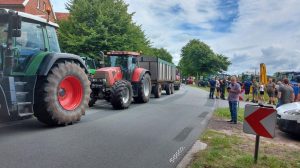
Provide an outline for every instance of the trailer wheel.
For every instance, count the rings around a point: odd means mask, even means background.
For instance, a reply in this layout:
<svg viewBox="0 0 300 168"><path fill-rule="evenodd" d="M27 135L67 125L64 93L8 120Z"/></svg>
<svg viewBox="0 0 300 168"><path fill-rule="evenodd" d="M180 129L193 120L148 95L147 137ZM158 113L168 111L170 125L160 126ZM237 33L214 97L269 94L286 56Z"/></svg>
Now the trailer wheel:
<svg viewBox="0 0 300 168"><path fill-rule="evenodd" d="M160 98L161 96L162 88L160 84L157 84L156 86L155 84L154 93L155 98Z"/></svg>
<svg viewBox="0 0 300 168"><path fill-rule="evenodd" d="M174 84L170 84L171 88L171 94L174 94L175 90L174 92Z"/></svg>
<svg viewBox="0 0 300 168"><path fill-rule="evenodd" d="M87 76L82 68L78 65L74 63L68 62L55 64L52 68L49 73L45 78L38 78L37 83L35 94L34 114L38 120L48 125L54 126L55 125L67 125L80 120L82 115L84 115L89 101L91 91L90 88L90 82Z"/></svg>
<svg viewBox="0 0 300 168"><path fill-rule="evenodd" d="M169 95L171 94L171 85L170 87L171 83L170 85L169 83L165 85L166 94Z"/></svg>
<svg viewBox="0 0 300 168"><path fill-rule="evenodd" d="M151 94L151 79L149 74L145 74L142 79L138 88L138 96L133 98L136 103L145 103L149 101Z"/></svg>
<svg viewBox="0 0 300 168"><path fill-rule="evenodd" d="M121 81L117 81L113 86L111 92L111 103L114 109L125 109L129 107L132 101L132 95L133 95L132 91L132 87L130 82L123 80L119 80Z"/></svg>
<svg viewBox="0 0 300 168"><path fill-rule="evenodd" d="M176 90L180 90L180 85L176 85L178 86L174 86L175 91Z"/></svg>

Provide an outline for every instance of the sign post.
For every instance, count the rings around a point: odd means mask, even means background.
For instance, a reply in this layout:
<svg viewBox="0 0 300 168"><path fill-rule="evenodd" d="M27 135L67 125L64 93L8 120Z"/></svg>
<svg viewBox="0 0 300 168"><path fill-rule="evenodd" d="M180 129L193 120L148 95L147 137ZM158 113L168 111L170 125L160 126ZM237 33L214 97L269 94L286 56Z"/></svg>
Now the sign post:
<svg viewBox="0 0 300 168"><path fill-rule="evenodd" d="M244 121L243 130L246 133L256 135L256 139L254 157L254 162L256 165L258 158L259 144L260 140L260 136L262 136L268 138L274 138L275 136L276 116L276 110L272 107L265 106L251 105L247 104L245 107Z"/></svg>

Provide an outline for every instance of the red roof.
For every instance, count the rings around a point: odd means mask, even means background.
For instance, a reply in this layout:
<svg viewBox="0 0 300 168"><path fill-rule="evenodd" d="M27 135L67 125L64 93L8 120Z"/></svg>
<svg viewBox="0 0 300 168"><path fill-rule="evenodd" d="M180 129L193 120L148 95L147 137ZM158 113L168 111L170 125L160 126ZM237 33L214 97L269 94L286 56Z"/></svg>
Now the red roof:
<svg viewBox="0 0 300 168"><path fill-rule="evenodd" d="M24 2L24 0L0 0L0 5L22 5Z"/></svg>
<svg viewBox="0 0 300 168"><path fill-rule="evenodd" d="M56 18L58 20L67 20L68 19L70 14L68 13L55 12Z"/></svg>

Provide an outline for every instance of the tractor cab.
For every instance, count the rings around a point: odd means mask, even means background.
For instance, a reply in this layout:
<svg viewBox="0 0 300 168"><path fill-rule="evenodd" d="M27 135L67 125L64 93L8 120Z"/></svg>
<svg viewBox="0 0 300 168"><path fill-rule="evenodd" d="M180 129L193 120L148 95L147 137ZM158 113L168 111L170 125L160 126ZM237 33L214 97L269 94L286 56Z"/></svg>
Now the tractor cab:
<svg viewBox="0 0 300 168"><path fill-rule="evenodd" d="M108 57L107 63L107 67L120 67L122 72L123 79L125 79L131 81L132 75L136 67L137 69L138 65L138 58L140 55L141 54L137 52L119 51L114 51L106 53Z"/></svg>

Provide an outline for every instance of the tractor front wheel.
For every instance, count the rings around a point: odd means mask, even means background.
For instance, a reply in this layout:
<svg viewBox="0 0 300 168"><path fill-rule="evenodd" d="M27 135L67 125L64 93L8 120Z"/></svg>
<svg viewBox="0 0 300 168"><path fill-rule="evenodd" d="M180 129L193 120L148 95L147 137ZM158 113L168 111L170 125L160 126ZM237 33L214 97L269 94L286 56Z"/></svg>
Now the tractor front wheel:
<svg viewBox="0 0 300 168"><path fill-rule="evenodd" d="M78 65L74 63L68 62L63 63L59 63L54 65L47 76L43 80L43 78L38 79L35 94L35 102L34 109L35 115L39 121L49 125L67 125L80 120L82 115L84 115L89 101L91 91L90 90L90 82L87 76L82 68Z"/></svg>
<svg viewBox="0 0 300 168"><path fill-rule="evenodd" d="M119 80L121 81L117 81L113 86L111 92L111 98L110 100L113 107L113 108L118 110L121 109L125 109L129 107L132 101L132 87L130 82L123 80Z"/></svg>

